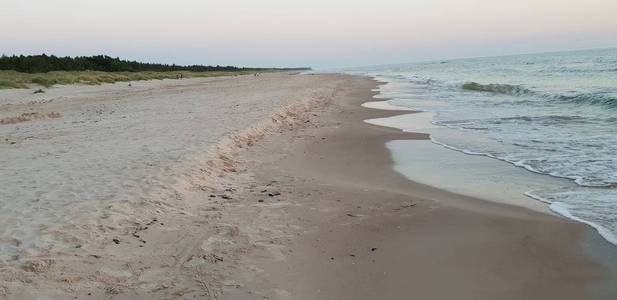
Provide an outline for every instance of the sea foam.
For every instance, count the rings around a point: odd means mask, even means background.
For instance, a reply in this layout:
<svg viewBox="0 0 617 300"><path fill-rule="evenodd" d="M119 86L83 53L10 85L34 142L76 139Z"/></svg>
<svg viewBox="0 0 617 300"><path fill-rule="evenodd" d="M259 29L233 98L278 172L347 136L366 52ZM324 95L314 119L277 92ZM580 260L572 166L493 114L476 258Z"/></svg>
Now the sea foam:
<svg viewBox="0 0 617 300"><path fill-rule="evenodd" d="M614 130L617 126L617 73L608 71L614 68L617 49L600 50L457 60L452 60L445 64L433 62L354 69L350 73L372 76L382 82L376 99L389 99L388 104L433 113L433 127L428 129L433 143L467 154L484 156L504 161L534 173L571 180L574 186L570 191L558 190L544 191L541 196L546 202L562 204L553 205L562 215L584 221L602 230L605 237L617 234L617 138ZM396 126L403 129L414 128L401 120Z"/></svg>

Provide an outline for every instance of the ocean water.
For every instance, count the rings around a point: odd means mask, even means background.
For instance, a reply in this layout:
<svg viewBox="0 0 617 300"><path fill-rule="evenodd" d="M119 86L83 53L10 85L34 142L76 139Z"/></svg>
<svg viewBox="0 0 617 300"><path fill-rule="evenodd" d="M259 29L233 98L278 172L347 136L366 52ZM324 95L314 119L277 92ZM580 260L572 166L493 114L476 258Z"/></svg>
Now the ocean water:
<svg viewBox="0 0 617 300"><path fill-rule="evenodd" d="M594 226L608 240L617 246L617 49L594 50L467 59L349 69L348 73L369 75L385 83L380 86L378 98L389 99L390 104L434 113L432 123L439 126L429 131L433 142L470 155L482 155L507 162L535 173L568 179L575 183L561 188L546 190L528 190L525 195L550 204L552 210L566 217Z"/></svg>

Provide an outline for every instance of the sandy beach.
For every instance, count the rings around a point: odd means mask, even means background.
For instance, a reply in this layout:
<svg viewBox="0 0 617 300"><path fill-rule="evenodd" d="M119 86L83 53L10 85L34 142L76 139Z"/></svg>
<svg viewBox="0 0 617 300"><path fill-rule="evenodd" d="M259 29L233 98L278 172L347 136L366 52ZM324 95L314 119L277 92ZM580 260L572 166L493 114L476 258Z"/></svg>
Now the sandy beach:
<svg viewBox="0 0 617 300"><path fill-rule="evenodd" d="M365 76L273 73L251 76L134 82L97 86L60 86L35 95L29 90L0 91L0 127L1 204L0 298L17 299L506 299L615 299L617 294L614 284L617 252L590 227L551 214L519 206L482 200L410 181L393 170L392 156L384 144L393 140L427 140L427 135L367 124L363 121L410 112L363 107L373 96L377 82Z"/></svg>
<svg viewBox="0 0 617 300"><path fill-rule="evenodd" d="M289 245L254 254L247 264L257 262L258 273L241 286L254 286L245 295L247 299L262 286L276 286L274 293L264 290L260 295L293 299L614 299L614 246L601 239L593 229L557 216L520 207L470 198L412 182L391 170L392 160L384 144L391 140L413 139L422 140L428 136L365 124L362 120L387 117L409 112L365 109L359 105L372 98L375 81L364 78L349 78L349 83L328 108L312 121L315 126L302 131L292 138L295 142L283 149L289 138L284 136L275 137L254 154L254 159L262 162L256 177L264 182L275 180L275 188L284 190L285 200L291 203L263 217L279 219L279 228L293 228L287 236ZM229 294L229 299L241 298L240 293ZM280 258L278 263L272 263L272 258ZM283 205L274 201L274 207Z"/></svg>

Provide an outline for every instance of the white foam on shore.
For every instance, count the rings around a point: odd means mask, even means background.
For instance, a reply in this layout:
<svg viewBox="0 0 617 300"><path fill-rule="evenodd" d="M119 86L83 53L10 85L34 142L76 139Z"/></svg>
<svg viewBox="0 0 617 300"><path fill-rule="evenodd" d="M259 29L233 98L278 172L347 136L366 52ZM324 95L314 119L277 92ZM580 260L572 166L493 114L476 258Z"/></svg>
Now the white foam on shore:
<svg viewBox="0 0 617 300"><path fill-rule="evenodd" d="M585 220L575 216L571 213L566 204L561 202L552 202L532 194L534 190L568 186L572 183L561 178L543 175L523 166L507 161L486 153L478 153L457 148L436 140L431 135L430 140L431 144L439 146L443 149L454 150L453 152L477 157L481 160L471 159L455 159L455 154L449 154L426 146L426 141L391 141L387 145L392 154L395 161L395 170L413 181L445 189L453 192L486 200L520 206L537 211L547 213L553 212L563 217L591 226L606 240L610 243L617 246L617 237L608 229L596 223ZM398 129L407 132L413 132L431 134L431 130L447 128L436 124L432 121L437 114L432 112L419 112L396 116L364 120L364 122L374 125ZM364 106L370 108L392 110L415 110L391 105L388 101L376 101ZM491 167L496 173L488 173L481 171ZM422 156L431 156L430 161L421 159ZM493 166L477 168L477 164ZM533 199L536 204L525 201L525 199ZM480 157L493 158L486 161ZM450 170L447 174L440 170ZM527 174L523 169L532 172ZM415 143L411 148L409 143ZM443 180L444 176L450 179Z"/></svg>
<svg viewBox="0 0 617 300"><path fill-rule="evenodd" d="M521 206L544 213L550 213L547 205L531 200L525 196L525 192L531 187L540 188L558 187L551 178L537 177L529 177L521 169L493 160L487 160L480 157L463 157L462 153L454 151L449 147L431 140L409 141L404 140L388 142L386 145L391 152L395 163L394 169L410 180L444 189L449 191L490 201ZM415 112L391 117L364 120L364 122L374 125L398 129L407 132L430 134L432 130L444 128L432 122L436 114L432 112ZM377 102L369 102L371 107L399 108L391 105L386 100Z"/></svg>
<svg viewBox="0 0 617 300"><path fill-rule="evenodd" d="M595 223L587 221L573 215L568 209L568 205L564 203L558 202L553 202L551 205L551 210L569 219L583 223L588 225L596 229L600 235L610 243L617 246L617 237L609 230Z"/></svg>
<svg viewBox="0 0 617 300"><path fill-rule="evenodd" d="M391 104L387 101L372 101L370 102L366 102L361 105L363 107L382 110L401 111L413 111L415 110L407 107L397 106Z"/></svg>
<svg viewBox="0 0 617 300"><path fill-rule="evenodd" d="M596 223L585 220L581 218L575 216L571 213L569 209L568 204L561 202L552 202L533 193L535 191L529 191L524 194L529 197L537 200L541 202L549 204L550 209L554 212L566 218L579 222L583 223L595 229L598 233L601 236L610 243L617 246L617 237L608 229Z"/></svg>
<svg viewBox="0 0 617 300"><path fill-rule="evenodd" d="M564 203L555 202L550 205L550 209L561 215L567 218L586 224L596 229L599 234L605 239L612 244L617 246L617 238L607 229L599 225L592 222L587 221L577 217L571 214L567 207Z"/></svg>
<svg viewBox="0 0 617 300"><path fill-rule="evenodd" d="M364 120L366 123L379 126L393 128L402 130L408 132L428 133L428 130L432 128L438 128L438 126L431 123L431 120L434 118L435 114L430 112L418 112L414 113L406 114L395 116L389 117Z"/></svg>
<svg viewBox="0 0 617 300"><path fill-rule="evenodd" d="M536 174L528 174L525 170L494 160L484 158L480 156L471 156L442 147L427 140L394 140L386 143L386 147L390 150L394 164L394 170L403 175L409 180L438 188L458 194L494 202L524 207L539 212L550 214L548 206L525 196L525 192L531 188L536 189L547 189L560 187L561 183L551 178Z"/></svg>

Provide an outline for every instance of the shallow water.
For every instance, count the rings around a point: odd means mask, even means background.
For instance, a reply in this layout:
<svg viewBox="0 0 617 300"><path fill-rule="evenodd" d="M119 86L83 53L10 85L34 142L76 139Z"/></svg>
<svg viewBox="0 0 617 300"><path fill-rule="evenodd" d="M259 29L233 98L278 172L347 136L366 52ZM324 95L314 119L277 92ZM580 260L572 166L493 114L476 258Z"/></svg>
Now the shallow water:
<svg viewBox="0 0 617 300"><path fill-rule="evenodd" d="M467 154L482 155L508 162L532 172L571 180L575 184L547 189L530 188L526 193L530 197L550 204L553 210L567 217L590 224L598 229L607 240L617 244L617 148L617 49L596 50L443 61L351 69L346 72L372 76L386 84L380 86L377 98L388 99L390 104L434 113L432 120L435 127L426 129L435 143ZM404 128L405 119L399 119L397 127Z"/></svg>

